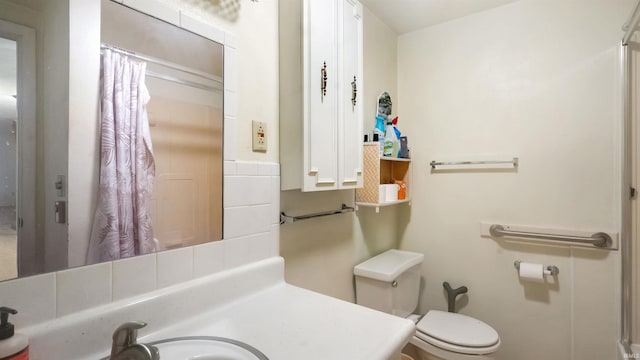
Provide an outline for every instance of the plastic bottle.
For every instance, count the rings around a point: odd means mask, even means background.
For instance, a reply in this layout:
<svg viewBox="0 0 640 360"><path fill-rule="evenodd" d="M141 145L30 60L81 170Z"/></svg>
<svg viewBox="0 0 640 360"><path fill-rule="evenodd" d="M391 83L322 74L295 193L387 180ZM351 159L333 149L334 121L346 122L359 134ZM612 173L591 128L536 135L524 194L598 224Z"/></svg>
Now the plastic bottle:
<svg viewBox="0 0 640 360"><path fill-rule="evenodd" d="M396 116L391 122L393 126L396 136L399 139L401 137L401 133L399 129L397 128L398 116Z"/></svg>
<svg viewBox="0 0 640 360"><path fill-rule="evenodd" d="M0 307L0 360L29 360L28 341L28 337L24 335L14 333L14 325L8 321L9 314L17 314L16 310L6 307Z"/></svg>
<svg viewBox="0 0 640 360"><path fill-rule="evenodd" d="M377 115L379 116L376 116L376 125L374 130L374 134L377 133L378 135L383 137L385 132L385 119L381 116Z"/></svg>
<svg viewBox="0 0 640 360"><path fill-rule="evenodd" d="M402 152L402 142L401 133L399 129L397 128L398 116L397 116L391 121L398 143L398 150L395 154L394 156L399 158L403 156L401 154Z"/></svg>
<svg viewBox="0 0 640 360"><path fill-rule="evenodd" d="M397 157L399 148L399 142L391 122L390 121L387 125L385 133L383 155L386 157Z"/></svg>
<svg viewBox="0 0 640 360"><path fill-rule="evenodd" d="M373 137L374 141L378 141L379 143L379 156L383 158L384 152L384 146L385 128L384 126L385 122L384 118L381 116L376 116L376 124L375 128L373 132ZM376 136L377 134L377 138L376 140Z"/></svg>

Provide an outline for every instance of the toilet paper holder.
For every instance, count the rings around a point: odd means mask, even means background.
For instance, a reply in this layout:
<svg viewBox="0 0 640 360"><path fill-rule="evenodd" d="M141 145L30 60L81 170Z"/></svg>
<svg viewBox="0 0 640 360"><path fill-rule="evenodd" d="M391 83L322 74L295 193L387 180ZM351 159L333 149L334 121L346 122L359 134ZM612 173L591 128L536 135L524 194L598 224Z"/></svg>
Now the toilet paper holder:
<svg viewBox="0 0 640 360"><path fill-rule="evenodd" d="M555 275L559 274L559 269L557 266L553 265L547 265L544 270L544 274L547 275L555 276ZM520 260L516 260L515 262L514 260L514 267L518 270L520 269L520 265L521 261Z"/></svg>

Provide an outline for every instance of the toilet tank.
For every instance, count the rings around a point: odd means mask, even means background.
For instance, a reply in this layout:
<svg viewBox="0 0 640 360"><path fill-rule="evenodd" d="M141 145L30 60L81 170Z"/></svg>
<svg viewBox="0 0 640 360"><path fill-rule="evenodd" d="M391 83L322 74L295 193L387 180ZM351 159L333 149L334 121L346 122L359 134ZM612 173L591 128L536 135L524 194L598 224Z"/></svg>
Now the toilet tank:
<svg viewBox="0 0 640 360"><path fill-rule="evenodd" d="M356 303L374 309L399 316L406 317L416 310L420 291L420 266L424 259L424 254L392 249L376 256L354 267L354 271L356 287Z"/></svg>

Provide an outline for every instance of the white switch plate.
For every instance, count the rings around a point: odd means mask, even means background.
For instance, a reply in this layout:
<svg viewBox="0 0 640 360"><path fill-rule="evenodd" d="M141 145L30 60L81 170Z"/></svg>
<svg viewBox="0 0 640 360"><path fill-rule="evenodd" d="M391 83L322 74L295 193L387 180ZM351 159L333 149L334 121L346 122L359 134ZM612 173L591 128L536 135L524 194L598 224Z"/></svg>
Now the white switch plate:
<svg viewBox="0 0 640 360"><path fill-rule="evenodd" d="M254 151L267 152L267 123L253 120L252 123L252 147Z"/></svg>

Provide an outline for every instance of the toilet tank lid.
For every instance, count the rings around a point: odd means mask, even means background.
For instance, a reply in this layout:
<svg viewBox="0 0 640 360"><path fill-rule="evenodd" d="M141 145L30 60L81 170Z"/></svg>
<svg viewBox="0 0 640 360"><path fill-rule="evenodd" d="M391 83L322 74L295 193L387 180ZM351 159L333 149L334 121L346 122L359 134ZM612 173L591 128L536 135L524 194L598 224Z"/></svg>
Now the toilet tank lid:
<svg viewBox="0 0 640 360"><path fill-rule="evenodd" d="M393 249L376 256L354 267L354 275L369 278L381 281L393 281L405 271L415 265L422 263L424 259L424 254Z"/></svg>

